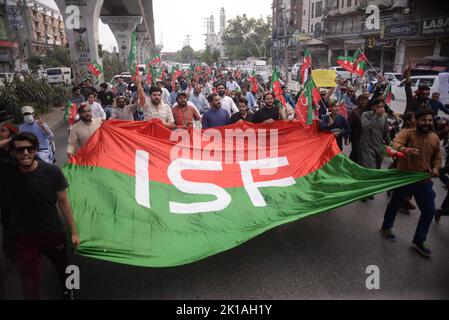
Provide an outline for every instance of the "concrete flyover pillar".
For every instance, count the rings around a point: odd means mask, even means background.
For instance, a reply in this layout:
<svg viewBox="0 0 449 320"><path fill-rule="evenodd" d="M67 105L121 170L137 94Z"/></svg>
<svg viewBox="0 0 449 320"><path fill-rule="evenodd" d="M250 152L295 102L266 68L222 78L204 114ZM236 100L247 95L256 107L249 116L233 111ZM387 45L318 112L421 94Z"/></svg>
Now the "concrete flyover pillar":
<svg viewBox="0 0 449 320"><path fill-rule="evenodd" d="M141 24L143 20L143 16L101 16L102 23L108 24L115 37L117 41L119 52L120 62L121 60L126 66L130 50L131 42L131 33L136 30L137 25Z"/></svg>
<svg viewBox="0 0 449 320"><path fill-rule="evenodd" d="M145 62L143 51L143 46L145 38L149 37L147 32L137 32L137 59L139 64L144 64Z"/></svg>
<svg viewBox="0 0 449 320"><path fill-rule="evenodd" d="M151 51L152 45L151 38L149 37L145 39L143 45L143 50L144 60L151 58Z"/></svg>
<svg viewBox="0 0 449 320"><path fill-rule="evenodd" d="M94 82L98 82L92 73L88 71L88 64L95 61L102 66L102 61L99 55L98 23L101 10L104 0L99 0L79 1L77 6L66 6L66 0L55 0L64 20L66 28L67 36L75 81L79 82L85 79L90 78ZM103 81L103 75L101 75L98 81ZM67 7L72 10L66 11Z"/></svg>

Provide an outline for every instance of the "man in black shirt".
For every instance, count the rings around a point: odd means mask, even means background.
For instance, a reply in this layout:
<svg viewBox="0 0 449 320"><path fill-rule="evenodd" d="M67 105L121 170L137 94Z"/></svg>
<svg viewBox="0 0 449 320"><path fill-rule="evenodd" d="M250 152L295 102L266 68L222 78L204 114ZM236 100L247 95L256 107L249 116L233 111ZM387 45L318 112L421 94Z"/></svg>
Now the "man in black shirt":
<svg viewBox="0 0 449 320"><path fill-rule="evenodd" d="M114 104L114 99L115 97L113 93L109 91L108 90L108 86L106 83L102 83L100 86L100 92L99 92L97 97L101 104L103 108L105 108Z"/></svg>
<svg viewBox="0 0 449 320"><path fill-rule="evenodd" d="M253 116L248 107L248 103L247 99L243 98L239 98L241 99L238 102L238 106L239 112L232 115L231 120L231 124L238 123L236 122L243 121L252 122L253 120Z"/></svg>
<svg viewBox="0 0 449 320"><path fill-rule="evenodd" d="M275 98L274 94L270 92L269 92L264 95L264 103L265 103L264 107L255 113L253 122L257 124L263 123L265 124L269 124L275 122L273 121L281 120L285 120L285 116L281 113L280 114L279 108L278 108L274 106Z"/></svg>
<svg viewBox="0 0 449 320"><path fill-rule="evenodd" d="M6 197L10 208L9 231L14 243L14 259L22 279L23 291L26 299L39 299L40 271L40 265L42 254L51 260L56 268L65 299L71 293L65 289L66 269L68 265L66 253L66 236L62 222L58 215L57 202L70 228L72 244L76 247L80 242L67 193L68 185L62 172L58 167L38 161L36 156L39 145L37 137L31 133L23 133L15 136L11 140L0 141L0 148L5 147L10 141L10 148L15 162L0 160L0 180L7 182Z"/></svg>

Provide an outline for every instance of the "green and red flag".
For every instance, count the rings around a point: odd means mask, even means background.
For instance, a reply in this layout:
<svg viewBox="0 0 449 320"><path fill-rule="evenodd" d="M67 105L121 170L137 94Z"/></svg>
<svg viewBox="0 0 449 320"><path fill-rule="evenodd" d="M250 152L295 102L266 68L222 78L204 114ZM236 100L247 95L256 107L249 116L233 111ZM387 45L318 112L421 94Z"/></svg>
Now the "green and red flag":
<svg viewBox="0 0 449 320"><path fill-rule="evenodd" d="M137 43L136 32L132 32L131 34L131 38L130 51L128 57L128 68L131 74L133 74L136 69L137 63L136 64L137 54Z"/></svg>
<svg viewBox="0 0 449 320"><path fill-rule="evenodd" d="M88 64L88 69L97 79L103 72L103 68L95 61L92 63Z"/></svg>
<svg viewBox="0 0 449 320"><path fill-rule="evenodd" d="M78 115L78 105L69 100L67 103L67 104L64 117L64 121L65 121L71 126L73 126L75 124L77 113Z"/></svg>
<svg viewBox="0 0 449 320"><path fill-rule="evenodd" d="M172 69L172 90L174 90L177 79L182 75L182 71L177 68L178 67L173 66Z"/></svg>
<svg viewBox="0 0 449 320"><path fill-rule="evenodd" d="M392 100L395 100L395 98L392 92L392 87L390 83L385 91L383 96L385 104L388 106L390 105Z"/></svg>
<svg viewBox="0 0 449 320"><path fill-rule="evenodd" d="M359 49L355 52L353 59L354 63L353 69L353 73L354 73L360 76L360 77L364 75L368 61L368 60L364 53Z"/></svg>
<svg viewBox="0 0 449 320"><path fill-rule="evenodd" d="M160 64L162 62L161 58L159 54L157 54L153 55L149 60L149 63L152 65Z"/></svg>
<svg viewBox="0 0 449 320"><path fill-rule="evenodd" d="M300 73L300 81L301 85L304 85L308 78L309 78L312 65L312 62L311 55L308 49L306 47L304 54L304 60L302 66L301 64Z"/></svg>
<svg viewBox="0 0 449 320"><path fill-rule="evenodd" d="M281 84L279 72L275 68L273 71L271 85L271 91L274 93L275 97L275 103L277 106L282 105L283 108L286 108L286 101L284 96Z"/></svg>
<svg viewBox="0 0 449 320"><path fill-rule="evenodd" d="M256 76L256 72L257 71L253 70L251 76L250 74L249 78L251 85L251 92L257 93L259 91L259 87L258 82Z"/></svg>
<svg viewBox="0 0 449 320"><path fill-rule="evenodd" d="M353 57L347 57L339 56L337 59L337 63L344 69L349 72L353 73L354 60Z"/></svg>
<svg viewBox="0 0 449 320"><path fill-rule="evenodd" d="M384 145L383 148L382 152L384 157L389 158L395 159L400 158L405 158L405 153L397 151L391 147Z"/></svg>
<svg viewBox="0 0 449 320"><path fill-rule="evenodd" d="M113 120L104 123L64 168L70 186L69 195L81 243L76 253L89 257L124 264L149 267L169 267L189 264L236 247L247 241L279 226L338 208L379 193L411 184L429 177L427 173L414 173L395 170L372 170L360 167L339 151L334 135L321 132L314 126L306 130L294 122L281 121L268 125L254 125L245 122L215 129L213 134L199 136L199 132L192 132L182 139L170 139L173 132L163 126L160 120L145 122L126 122ZM227 138L232 131L238 137L244 136L243 142ZM247 135L253 135L260 143L251 143Z"/></svg>
<svg viewBox="0 0 449 320"><path fill-rule="evenodd" d="M337 58L337 63L343 68L348 71L352 74L356 74L362 77L366 69L366 66L368 62L368 60L364 53L359 49L358 49L352 57L345 57L341 56Z"/></svg>
<svg viewBox="0 0 449 320"><path fill-rule="evenodd" d="M313 109L318 106L321 98L321 95L312 78L310 77L305 83L296 105L295 110L298 119L303 126L307 127L313 124L314 116Z"/></svg>

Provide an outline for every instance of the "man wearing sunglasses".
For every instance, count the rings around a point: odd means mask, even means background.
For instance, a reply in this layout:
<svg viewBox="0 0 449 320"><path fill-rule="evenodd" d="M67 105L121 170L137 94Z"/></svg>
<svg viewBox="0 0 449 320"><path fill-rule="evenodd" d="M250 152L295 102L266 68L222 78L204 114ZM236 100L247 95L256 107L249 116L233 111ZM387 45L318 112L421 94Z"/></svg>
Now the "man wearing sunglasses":
<svg viewBox="0 0 449 320"><path fill-rule="evenodd" d="M39 148L39 141L33 133L21 133L9 139L0 141L0 148L4 148L9 142L14 161L0 160L0 180L7 182L6 198L10 207L9 230L13 243L13 256L21 277L25 299L39 299L40 276L41 262L42 255L46 256L56 268L64 298L70 298L71 292L65 289L66 276L65 271L68 264L66 252L66 234L61 220L58 215L56 205L57 203L69 226L72 244L76 247L80 242L67 193L68 185L62 171L57 167L38 160L37 155Z"/></svg>
<svg viewBox="0 0 449 320"><path fill-rule="evenodd" d="M24 118L24 124L21 125L19 129L20 133L25 132L32 133L38 138L39 142L38 157L43 161L50 164L53 164L55 159L53 150L52 145L54 136L48 125L40 119L36 119L35 112L33 108L29 106L24 106L21 111Z"/></svg>

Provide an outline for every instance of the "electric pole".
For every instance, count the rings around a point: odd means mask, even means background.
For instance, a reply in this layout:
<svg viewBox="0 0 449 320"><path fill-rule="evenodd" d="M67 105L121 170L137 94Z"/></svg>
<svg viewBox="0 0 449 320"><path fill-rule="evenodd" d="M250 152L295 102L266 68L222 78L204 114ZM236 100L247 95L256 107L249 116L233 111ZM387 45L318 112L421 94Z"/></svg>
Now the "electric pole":
<svg viewBox="0 0 449 320"><path fill-rule="evenodd" d="M284 11L285 16L283 20L284 22L284 40L285 38L284 45L284 55L285 61L284 59L285 71L285 77L284 82L285 80L288 84L289 74L289 69L288 71L289 63L289 29L288 31L289 26L289 22L290 20L288 16L289 11L285 10L287 11Z"/></svg>
<svg viewBox="0 0 449 320"><path fill-rule="evenodd" d="M186 46L190 46L190 43L191 35L185 35L186 39L185 41L186 45Z"/></svg>

